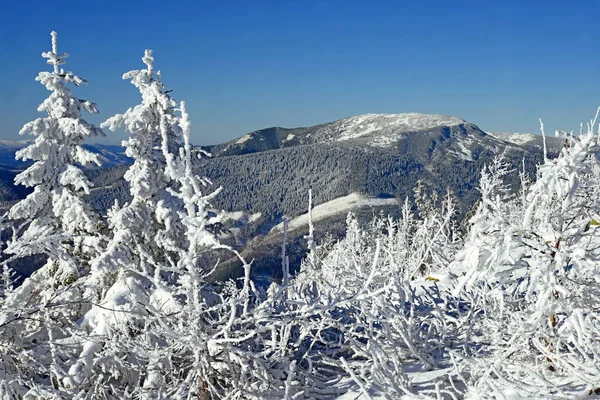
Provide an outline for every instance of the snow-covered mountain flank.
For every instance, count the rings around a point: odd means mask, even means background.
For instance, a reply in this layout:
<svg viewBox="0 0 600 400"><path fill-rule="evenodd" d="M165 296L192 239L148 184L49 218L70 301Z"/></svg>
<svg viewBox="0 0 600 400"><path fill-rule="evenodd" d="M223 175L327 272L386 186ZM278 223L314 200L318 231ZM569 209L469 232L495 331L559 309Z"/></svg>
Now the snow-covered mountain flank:
<svg viewBox="0 0 600 400"><path fill-rule="evenodd" d="M402 134L435 128L441 126L454 126L467 123L460 118L437 115L430 115L415 113L405 113L403 114L366 114L347 118L313 127L288 129L279 127L256 131L245 135L238 139L226 143L224 147L218 146L222 152L237 152L241 148L251 149L256 144L259 148L263 145L271 146L270 149L287 147L298 145L321 144L330 142L363 139L365 143L375 146L387 147L402 138Z"/></svg>
<svg viewBox="0 0 600 400"><path fill-rule="evenodd" d="M126 164L131 164L133 160L125 155L125 150L122 146L114 145L92 144L86 144L82 146L93 153L97 154L101 163L103 168L108 168ZM15 155L17 151L28 146L34 142L31 140L26 140L14 141L2 140L0 143L0 165L21 168L31 163L15 159ZM90 168L95 168L99 167L94 164L85 167Z"/></svg>

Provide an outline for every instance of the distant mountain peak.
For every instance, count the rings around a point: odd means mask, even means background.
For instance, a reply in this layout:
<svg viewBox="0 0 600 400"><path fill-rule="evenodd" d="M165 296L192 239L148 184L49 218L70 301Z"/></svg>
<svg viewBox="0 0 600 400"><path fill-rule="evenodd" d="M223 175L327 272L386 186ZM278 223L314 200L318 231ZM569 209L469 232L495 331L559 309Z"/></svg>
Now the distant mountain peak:
<svg viewBox="0 0 600 400"><path fill-rule="evenodd" d="M412 113L395 114L366 114L354 116L310 127L287 128L275 127L254 131L224 144L212 146L215 155L229 155L244 154L290 147L301 145L310 145L331 144L336 142L353 143L381 148L394 147L409 134L414 133L444 130L449 128L450 134L454 134L461 129L452 129L459 126L464 127L468 126L471 131L477 131L484 135L476 126L460 118L450 116L431 114Z"/></svg>
<svg viewBox="0 0 600 400"><path fill-rule="evenodd" d="M534 134L528 133L504 132L485 132L488 134L501 140L507 141L507 142L519 145L525 145L529 143L538 141L541 139L541 135Z"/></svg>
<svg viewBox="0 0 600 400"><path fill-rule="evenodd" d="M330 123L331 128L338 134L334 136L334 140L340 141L356 139L370 136L374 136L374 140L372 144L380 146L385 146L394 141L398 140L403 133L426 130L444 126L450 127L467 123L468 122L460 118L433 114L409 113L404 113L400 114L365 114L347 118Z"/></svg>
<svg viewBox="0 0 600 400"><path fill-rule="evenodd" d="M334 122L331 124L342 123L362 127L366 124L378 124L397 127L401 129L414 130L428 129L440 126L453 126L462 124L468 122L460 118L449 116L433 114L426 114L411 112L412 113L389 114L376 114L372 113L359 115L342 119Z"/></svg>
<svg viewBox="0 0 600 400"><path fill-rule="evenodd" d="M0 148L12 148L19 149L27 146L33 142L33 139L14 141L0 139Z"/></svg>

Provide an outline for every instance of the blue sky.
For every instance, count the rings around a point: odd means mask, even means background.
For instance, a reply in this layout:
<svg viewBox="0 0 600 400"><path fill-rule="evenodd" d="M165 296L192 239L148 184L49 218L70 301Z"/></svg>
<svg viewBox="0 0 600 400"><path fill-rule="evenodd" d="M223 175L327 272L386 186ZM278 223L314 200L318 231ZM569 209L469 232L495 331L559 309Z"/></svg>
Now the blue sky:
<svg viewBox="0 0 600 400"><path fill-rule="evenodd" d="M600 104L600 51L600 1L579 1L572 5L564 1L523 2L447 1L241 1L108 1L64 3L37 0L5 3L0 18L0 51L3 55L0 84L0 136L5 139L18 139L17 132L25 122L40 116L36 108L48 94L34 79L40 70L50 70L39 55L50 48L50 30L59 32L59 51L72 54L65 67L91 82L87 87L74 89L76 95L96 102L102 115L88 119L97 123L138 103L139 92L120 76L128 70L142 68L141 58L146 47L154 50L155 66L163 72L164 81L177 100L186 100L193 124L193 141L198 144L219 143L260 128L308 126L363 113L423 112L460 116L490 131L538 132L538 117L542 117L548 129L578 129L579 123L590 119ZM105 143L117 143L123 134L110 134Z"/></svg>

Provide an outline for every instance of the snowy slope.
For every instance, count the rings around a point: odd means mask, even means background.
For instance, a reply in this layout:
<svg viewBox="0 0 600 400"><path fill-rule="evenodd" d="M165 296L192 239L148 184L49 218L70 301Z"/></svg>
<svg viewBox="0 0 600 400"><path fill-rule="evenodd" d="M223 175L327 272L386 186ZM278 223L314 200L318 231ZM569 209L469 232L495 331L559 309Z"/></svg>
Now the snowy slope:
<svg viewBox="0 0 600 400"><path fill-rule="evenodd" d="M15 148L17 149L22 148L32 143L32 140L26 140L14 141L4 140L0 139L0 149L9 148Z"/></svg>
<svg viewBox="0 0 600 400"><path fill-rule="evenodd" d="M421 131L443 126L456 126L467 122L459 118L439 115L431 115L416 113L404 113L402 114L369 114L361 115L340 120L327 125L321 134L319 140L324 142L329 141L342 141L363 138L371 138L370 144L377 146L388 146L397 140L401 139L402 135L410 132Z"/></svg>
<svg viewBox="0 0 600 400"><path fill-rule="evenodd" d="M543 136L541 134L521 133L499 132L487 132L487 134L498 139L513 145L523 148L537 148L542 149L544 140ZM560 151L560 150L564 145L564 138L551 135L547 135L546 138L546 145L549 151L554 152Z"/></svg>
<svg viewBox="0 0 600 400"><path fill-rule="evenodd" d="M320 204L313 208L312 217L314 222L316 222L341 213L345 214L352 210L363 207L374 207L398 204L398 200L394 198L377 198L355 193ZM288 230L291 231L307 226L309 221L308 212L295 218L288 222ZM272 231L283 231L283 222L273 227Z"/></svg>
<svg viewBox="0 0 600 400"><path fill-rule="evenodd" d="M542 137L539 135L524 133L496 132L485 132L490 135L502 140L515 144L520 145L528 144L533 142L537 142Z"/></svg>

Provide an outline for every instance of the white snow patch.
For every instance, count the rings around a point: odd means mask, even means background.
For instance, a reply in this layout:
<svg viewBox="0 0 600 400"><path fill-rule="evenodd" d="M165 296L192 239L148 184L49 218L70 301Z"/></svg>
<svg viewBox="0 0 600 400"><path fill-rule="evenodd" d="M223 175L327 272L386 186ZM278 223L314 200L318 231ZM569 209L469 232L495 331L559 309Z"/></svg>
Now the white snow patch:
<svg viewBox="0 0 600 400"><path fill-rule="evenodd" d="M355 193L346 196L340 197L325 203L315 206L312 213L313 221L318 221L343 212L345 213L351 210L366 206L381 206L398 204L397 199L393 198L384 199L367 196ZM293 230L308 225L308 214L304 214L295 218L288 223L288 230ZM283 222L274 227L271 231L277 230L282 232L283 228Z"/></svg>
<svg viewBox="0 0 600 400"><path fill-rule="evenodd" d="M426 371L408 372L407 375L411 382L418 387L429 387L434 386L436 381L442 380L446 376L452 374L454 368L450 367L448 368L442 368L431 371ZM344 395L337 397L337 400L367 400L370 398L373 400L379 400L390 399L390 395L381 388L372 388L368 390L369 397L365 396L354 382L347 380L339 385L343 387L351 387L353 388L344 394ZM412 400L420 397L412 395L399 396L398 400Z"/></svg>
<svg viewBox="0 0 600 400"><path fill-rule="evenodd" d="M337 121L331 124L332 135L334 140L343 141L370 136L374 139L371 144L376 146L387 147L392 143L400 139L405 133L430 129L441 126L455 126L467 122L459 118L439 115L431 115L416 113L405 113L403 114L366 114Z"/></svg>
<svg viewBox="0 0 600 400"><path fill-rule="evenodd" d="M257 221L262 215L260 212L251 214L242 211L228 212L222 212L220 213L215 210L211 210L220 216L220 222L224 222L232 220L233 221L247 221L247 223L251 223Z"/></svg>
<svg viewBox="0 0 600 400"><path fill-rule="evenodd" d="M501 132L497 133L489 132L485 132L488 134L498 139L502 140L507 141L514 144L521 145L534 141L539 137L539 135L523 133L511 133Z"/></svg>
<svg viewBox="0 0 600 400"><path fill-rule="evenodd" d="M248 217L248 222L251 223L252 223L258 220L262 215L262 213L260 212L256 212L258 213L251 214L249 218Z"/></svg>
<svg viewBox="0 0 600 400"><path fill-rule="evenodd" d="M33 143L33 140L23 140L17 141L1 140L0 138L0 147L9 148L14 148L16 149L25 147Z"/></svg>
<svg viewBox="0 0 600 400"><path fill-rule="evenodd" d="M291 140L296 136L293 134L288 134L288 137L287 135L286 139L283 140L283 142L286 142Z"/></svg>
<svg viewBox="0 0 600 400"><path fill-rule="evenodd" d="M456 142L460 150L460 152L453 152L458 158L469 161L473 161L472 154L471 150L461 141L460 140Z"/></svg>
<svg viewBox="0 0 600 400"><path fill-rule="evenodd" d="M240 220L244 217L245 213L242 211L239 211L235 212L225 212L221 214L221 222L224 222L230 220Z"/></svg>
<svg viewBox="0 0 600 400"><path fill-rule="evenodd" d="M252 138L252 135L250 134L246 134L240 138L234 143L238 144L242 144L246 142Z"/></svg>

